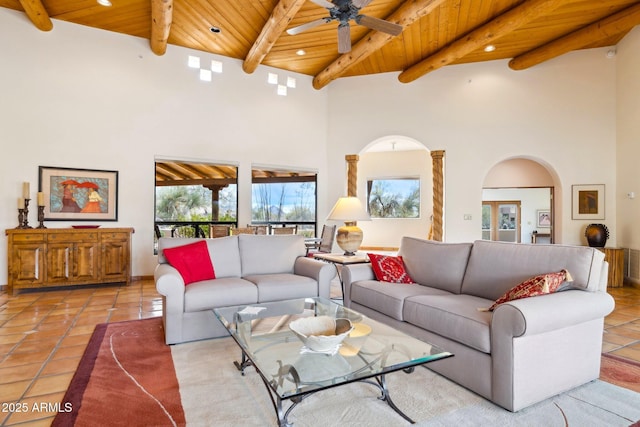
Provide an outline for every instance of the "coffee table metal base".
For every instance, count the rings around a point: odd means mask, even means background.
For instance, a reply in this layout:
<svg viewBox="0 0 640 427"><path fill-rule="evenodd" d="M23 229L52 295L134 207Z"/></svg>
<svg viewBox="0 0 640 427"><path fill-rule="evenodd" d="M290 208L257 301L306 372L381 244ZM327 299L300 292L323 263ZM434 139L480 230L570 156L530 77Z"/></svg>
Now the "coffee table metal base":
<svg viewBox="0 0 640 427"><path fill-rule="evenodd" d="M266 388L275 410L279 427L290 427L294 424L288 423L288 416L295 407L305 399L318 392L323 391L323 389L310 391L294 397L283 399L273 391L269 383L260 370L256 368L256 372L258 373ZM381 394L378 399L384 401L398 414L411 424L415 424L415 422L397 407L391 398L386 382L385 374L381 374L372 378L355 381L370 384L378 388ZM243 350L242 352L241 361L233 361L236 368L240 371L242 376L246 375L244 371L249 366L255 366ZM283 400L290 400L292 403L287 409L283 409ZM416 368L413 367L402 370L407 374L412 373ZM296 376L295 370L287 372ZM286 366L281 369L288 369Z"/></svg>

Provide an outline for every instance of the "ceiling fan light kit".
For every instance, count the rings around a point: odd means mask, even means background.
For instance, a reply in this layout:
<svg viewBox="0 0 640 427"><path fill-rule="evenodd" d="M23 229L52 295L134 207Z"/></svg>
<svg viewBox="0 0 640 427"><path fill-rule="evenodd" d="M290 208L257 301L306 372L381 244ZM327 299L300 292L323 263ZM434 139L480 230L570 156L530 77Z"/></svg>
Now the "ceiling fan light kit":
<svg viewBox="0 0 640 427"><path fill-rule="evenodd" d="M351 51L351 42L350 21L354 21L357 25L361 25L371 29L395 36L399 35L403 29L401 25L380 19L360 14L360 9L368 5L373 0L310 0L314 3L325 8L329 11L329 16L325 17L291 28L286 31L289 35L296 35L315 27L321 25L334 21L338 21L338 53L347 53Z"/></svg>

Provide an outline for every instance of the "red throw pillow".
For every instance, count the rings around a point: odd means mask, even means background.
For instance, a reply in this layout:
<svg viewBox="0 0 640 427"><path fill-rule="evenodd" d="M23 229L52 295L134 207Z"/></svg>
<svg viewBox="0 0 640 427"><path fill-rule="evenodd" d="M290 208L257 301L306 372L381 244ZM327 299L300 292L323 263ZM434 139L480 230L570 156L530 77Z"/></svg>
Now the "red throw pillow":
<svg viewBox="0 0 640 427"><path fill-rule="evenodd" d="M401 256L391 256L369 253L368 254L375 276L377 280L386 282L410 284L415 283L406 271L403 260Z"/></svg>
<svg viewBox="0 0 640 427"><path fill-rule="evenodd" d="M500 304L511 301L524 298L552 293L556 291L565 280L570 282L574 281L568 271L564 269L558 272L543 274L530 278L514 287L508 291L502 296L495 301L488 311L492 311Z"/></svg>
<svg viewBox="0 0 640 427"><path fill-rule="evenodd" d="M183 278L186 285L202 280L215 279L215 274L209 253L206 241L205 240L181 246L170 248L165 248L163 252L170 265L177 269Z"/></svg>

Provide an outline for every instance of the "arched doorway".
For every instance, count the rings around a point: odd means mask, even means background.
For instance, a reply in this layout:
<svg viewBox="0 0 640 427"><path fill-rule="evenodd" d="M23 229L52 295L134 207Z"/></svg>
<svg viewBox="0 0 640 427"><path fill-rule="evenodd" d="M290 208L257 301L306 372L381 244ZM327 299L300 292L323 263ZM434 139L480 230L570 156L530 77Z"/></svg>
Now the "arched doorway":
<svg viewBox="0 0 640 427"><path fill-rule="evenodd" d="M555 221L560 218L554 201L558 195L559 188L555 174L550 167L537 160L523 157L507 159L496 164L487 174L483 183L482 238L486 240L493 240L523 243L556 243L560 224Z"/></svg>
<svg viewBox="0 0 640 427"><path fill-rule="evenodd" d="M409 137L398 135L391 135L374 140L361 150L358 156L357 177L357 194L364 203L380 202L384 187L391 193L402 186L415 189L418 185L419 207L412 214L388 216L373 215L372 221L358 223L359 227L363 229L364 235L363 247L379 249L397 249L403 236L411 236L428 239L433 211L433 178L432 163L429 149L422 143ZM406 195L399 199L406 200Z"/></svg>

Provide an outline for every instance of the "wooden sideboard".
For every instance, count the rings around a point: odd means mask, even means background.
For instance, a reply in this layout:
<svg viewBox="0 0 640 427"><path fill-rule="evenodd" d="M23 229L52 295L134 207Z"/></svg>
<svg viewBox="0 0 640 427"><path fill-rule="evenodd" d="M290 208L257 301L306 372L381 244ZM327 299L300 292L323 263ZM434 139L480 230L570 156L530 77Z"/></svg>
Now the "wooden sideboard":
<svg viewBox="0 0 640 427"><path fill-rule="evenodd" d="M605 254L605 261L609 262L608 279L608 287L616 288L624 286L624 249L620 248L609 248L606 247L602 248L596 248Z"/></svg>
<svg viewBox="0 0 640 427"><path fill-rule="evenodd" d="M34 289L58 286L69 286L123 282L129 284L131 279L131 235L135 231L131 228L97 228L87 229L60 228L56 229L11 229L4 231L8 237L8 293L14 294L21 289Z"/></svg>

